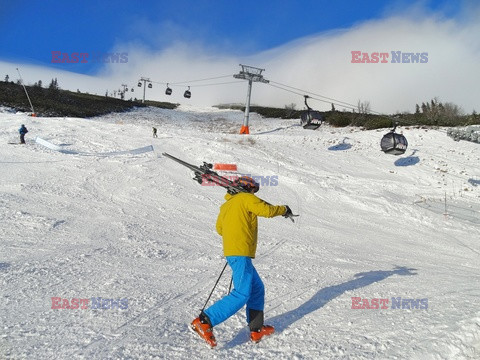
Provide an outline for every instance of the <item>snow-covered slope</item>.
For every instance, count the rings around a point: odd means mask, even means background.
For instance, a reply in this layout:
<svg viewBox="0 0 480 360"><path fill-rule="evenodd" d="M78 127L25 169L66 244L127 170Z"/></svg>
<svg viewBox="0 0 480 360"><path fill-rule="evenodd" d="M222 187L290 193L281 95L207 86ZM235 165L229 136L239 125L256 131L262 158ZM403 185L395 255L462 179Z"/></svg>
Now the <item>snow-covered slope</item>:
<svg viewBox="0 0 480 360"><path fill-rule="evenodd" d="M411 147L404 156L383 155L378 146L384 131L323 127L315 131L304 130L291 120L265 119L251 115L251 136L237 135L243 118L242 112L186 108L175 111L149 108L87 120L71 118L32 118L3 110L0 114L0 297L0 358L25 359L212 359L479 359L480 350L480 201L480 145L451 140L444 129L403 129ZM278 333L257 345L250 344L243 310L214 329L219 346L210 351L186 327L198 314L224 265L220 239L215 230L216 217L225 192L221 187L204 187L191 180L191 171L160 155L164 151L194 164L209 162L235 162L242 173L264 177L278 176L278 185L265 181L258 195L273 204L287 204L300 216L295 223L281 217L259 220L259 244L254 262L266 286L266 322L275 326ZM88 299L97 298L117 300L125 309L51 309L66 299ZM354 309L351 298L388 299L387 309ZM96 156L91 154L129 150L153 144L155 151L139 155ZM419 309L394 308L393 299L419 299ZM24 122L29 129L26 146L8 144L17 141L17 128ZM213 301L228 292L230 272L226 272L213 296ZM54 151L34 142L37 136L76 154ZM159 137L152 139L151 126L157 126Z"/></svg>

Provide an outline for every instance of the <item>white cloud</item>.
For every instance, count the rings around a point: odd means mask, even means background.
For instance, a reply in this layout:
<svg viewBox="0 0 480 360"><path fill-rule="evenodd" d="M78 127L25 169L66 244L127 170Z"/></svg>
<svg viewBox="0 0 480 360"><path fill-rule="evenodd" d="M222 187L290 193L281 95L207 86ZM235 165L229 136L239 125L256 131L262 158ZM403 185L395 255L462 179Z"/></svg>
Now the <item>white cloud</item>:
<svg viewBox="0 0 480 360"><path fill-rule="evenodd" d="M370 101L373 110L384 112L413 111L416 103L429 100L437 96L443 101L451 101L462 106L467 111L480 108L478 101L480 73L477 69L480 58L478 34L480 29L478 25L470 23L461 25L451 20L438 20L430 18L418 21L407 18L394 17L382 20L365 23L347 31L323 35L300 41L261 55L268 77L292 86L355 104L358 99ZM352 63L351 50L357 50L370 53L398 51L418 53L428 52L428 63L398 64L389 63L365 64ZM285 95L281 95L276 102L288 101ZM267 98L268 94L261 94Z"/></svg>
<svg viewBox="0 0 480 360"><path fill-rule="evenodd" d="M265 68L264 78L280 83L354 104L359 100L369 101L373 110L381 112L414 111L416 104L437 97L444 102L452 102L459 105L467 112L480 109L478 100L480 77L478 66L480 58L480 26L470 14L478 12L478 7L470 5L468 12L464 12L456 19L446 18L437 14L427 14L421 6L413 7L400 14L362 23L350 28L307 37L274 49L242 58L218 52L207 46L181 42L157 52L135 43L117 45L112 52L128 52L128 64L109 64L94 78L60 72L55 69L32 69L31 82L38 80L43 72L48 73L45 82L57 76L61 87L104 94L106 89L117 89L122 82L135 87L135 97L142 97L142 90L135 85L142 75L156 82L174 83L233 74L239 71L239 63ZM169 97L164 94L165 85L154 83L152 89L147 89L147 99L205 105L245 101L247 85L245 81L241 83L199 87L207 82L192 82L173 88L174 94ZM428 52L428 63L392 64L362 64L352 63L351 51L355 50L371 53L398 51L418 53ZM282 107L293 102L298 104L297 108L303 108L303 97L262 84L253 84L252 102L261 105ZM309 105L318 109L330 109L330 105L312 100ZM182 97L187 85L191 85L192 99L186 99ZM209 81L215 83L236 81L231 77ZM5 72L5 64L0 64L0 71Z"/></svg>

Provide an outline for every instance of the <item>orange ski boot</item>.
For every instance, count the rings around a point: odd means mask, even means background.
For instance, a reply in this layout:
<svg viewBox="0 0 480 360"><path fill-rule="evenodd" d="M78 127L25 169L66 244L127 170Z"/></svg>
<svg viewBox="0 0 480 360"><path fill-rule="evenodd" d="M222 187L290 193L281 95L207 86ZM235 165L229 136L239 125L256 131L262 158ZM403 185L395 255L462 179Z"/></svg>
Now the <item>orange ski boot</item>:
<svg viewBox="0 0 480 360"><path fill-rule="evenodd" d="M264 336L268 336L273 334L275 331L273 326L265 325L261 327L263 328L256 331L251 331L251 333L250 337L252 342L258 343Z"/></svg>
<svg viewBox="0 0 480 360"><path fill-rule="evenodd" d="M210 348L214 348L217 345L215 337L213 333L213 328L206 322L202 322L198 316L191 324L191 329L201 336L201 338L205 340L207 344Z"/></svg>

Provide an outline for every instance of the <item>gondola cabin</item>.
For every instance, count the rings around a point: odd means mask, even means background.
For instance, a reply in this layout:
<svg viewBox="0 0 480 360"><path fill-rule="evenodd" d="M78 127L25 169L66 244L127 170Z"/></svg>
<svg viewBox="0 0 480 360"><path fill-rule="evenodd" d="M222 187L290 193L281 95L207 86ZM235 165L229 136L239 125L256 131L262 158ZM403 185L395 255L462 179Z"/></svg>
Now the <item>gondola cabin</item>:
<svg viewBox="0 0 480 360"><path fill-rule="evenodd" d="M382 151L387 154L396 155L400 155L404 154L407 149L408 145L407 139L401 134L396 133L393 129L392 131L384 135L380 143Z"/></svg>
<svg viewBox="0 0 480 360"><path fill-rule="evenodd" d="M187 98L191 98L191 94L190 87L187 88L189 89L184 92L184 97Z"/></svg>
<svg viewBox="0 0 480 360"><path fill-rule="evenodd" d="M304 101L307 108L307 110L301 114L301 124L305 130L306 129L315 130L320 127L324 119L320 112L314 110L310 108L306 100L310 97L308 95L304 95Z"/></svg>
<svg viewBox="0 0 480 360"><path fill-rule="evenodd" d="M320 127L324 119L322 115L321 115L319 111L308 110L301 114L301 124L305 130L306 129L315 130Z"/></svg>
<svg viewBox="0 0 480 360"><path fill-rule="evenodd" d="M172 94L172 90L168 85L167 83L167 89L166 87L165 93L166 95L170 95Z"/></svg>

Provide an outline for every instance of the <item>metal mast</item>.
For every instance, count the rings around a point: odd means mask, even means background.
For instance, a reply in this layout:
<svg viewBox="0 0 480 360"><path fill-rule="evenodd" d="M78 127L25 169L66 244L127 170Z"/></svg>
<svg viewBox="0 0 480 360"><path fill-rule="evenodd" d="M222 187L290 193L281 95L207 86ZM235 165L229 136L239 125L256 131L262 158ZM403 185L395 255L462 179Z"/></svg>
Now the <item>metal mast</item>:
<svg viewBox="0 0 480 360"><path fill-rule="evenodd" d="M145 97L146 85L147 81L149 84L149 88L153 87L152 86L151 81L149 78L140 77L142 78L139 80L139 86L141 86L141 85L140 81L143 81L143 98L142 103L146 102L145 101Z"/></svg>
<svg viewBox="0 0 480 360"><path fill-rule="evenodd" d="M260 74L266 69L262 69L241 64L242 70L237 74L233 75L234 78L248 80L248 87L247 94L245 111L244 122L240 131L240 134L249 134L249 129L248 125L249 121L250 103L251 96L252 82L259 82L268 83L270 82L262 77L264 76Z"/></svg>
<svg viewBox="0 0 480 360"><path fill-rule="evenodd" d="M31 108L32 112L31 116L35 117L36 115L35 111L34 110L33 106L27 91L23 81L22 77L18 68L16 68L17 71L20 77L20 80L25 92Z"/></svg>
<svg viewBox="0 0 480 360"><path fill-rule="evenodd" d="M124 100L125 96L125 94L128 90L128 85L126 84L121 84L122 89L123 88L120 92L121 99Z"/></svg>

